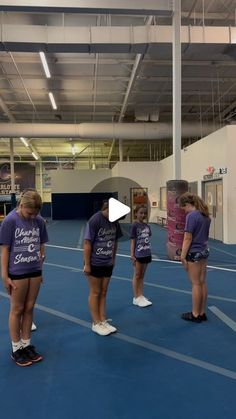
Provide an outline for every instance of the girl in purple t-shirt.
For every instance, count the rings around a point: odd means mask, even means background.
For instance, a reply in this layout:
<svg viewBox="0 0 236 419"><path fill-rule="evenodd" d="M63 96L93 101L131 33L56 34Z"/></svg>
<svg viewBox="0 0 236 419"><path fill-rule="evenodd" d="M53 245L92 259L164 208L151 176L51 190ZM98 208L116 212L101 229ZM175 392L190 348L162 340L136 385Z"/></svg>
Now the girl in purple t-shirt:
<svg viewBox="0 0 236 419"><path fill-rule="evenodd" d="M45 250L44 245L48 240L45 223L42 217L38 215L42 205L42 201L40 196L35 190L27 190L22 193L19 204L16 209L10 212L3 221L0 232L0 243L2 244L1 261L2 277L4 285L10 297L11 302L9 320L9 327L12 344L12 352L11 356L18 366L28 366L43 359L41 355L35 351L35 347L31 345L30 339L33 316L33 310L42 280L42 264L45 257Z"/></svg>
<svg viewBox="0 0 236 419"><path fill-rule="evenodd" d="M102 336L105 336L115 332L117 329L109 323L106 318L105 307L106 309L106 296L115 261L117 246L117 239L123 235L118 221L114 222L109 222L109 213L108 202L105 202L101 211L98 212L91 217L87 224L84 236L84 272L88 279L89 287L90 291L89 296L89 307L93 321L92 326L92 331Z"/></svg>
<svg viewBox="0 0 236 419"><path fill-rule="evenodd" d="M206 311L207 290L206 277L207 259L209 255L208 244L209 229L211 220L210 219L208 207L201 198L188 192L180 196L179 202L180 207L184 209L186 213L186 218L184 238L182 246L181 261L184 267L187 272L192 285L192 311L181 314L182 319L185 320L199 323L207 320Z"/></svg>
<svg viewBox="0 0 236 419"><path fill-rule="evenodd" d="M146 307L152 305L152 302L146 298L143 294L144 282L144 276L148 265L151 261L151 242L150 244L151 228L145 221L147 217L147 208L143 205L137 205L135 209L136 221L132 224L131 229L131 257L132 263L134 267L134 273L132 283L134 296L133 300L133 304L142 307Z"/></svg>

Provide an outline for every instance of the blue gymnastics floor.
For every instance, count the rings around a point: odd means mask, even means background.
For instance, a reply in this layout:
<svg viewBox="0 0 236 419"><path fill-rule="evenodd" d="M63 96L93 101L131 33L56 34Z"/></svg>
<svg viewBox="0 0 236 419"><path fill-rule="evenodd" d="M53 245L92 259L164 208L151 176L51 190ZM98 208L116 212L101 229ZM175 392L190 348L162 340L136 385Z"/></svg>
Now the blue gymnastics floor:
<svg viewBox="0 0 236 419"><path fill-rule="evenodd" d="M227 246L215 241L210 242L211 251L208 270L208 322L193 324L180 320L180 314L191 308L191 289L182 265L166 260L166 230L152 224L152 243L154 258L146 273L145 294L154 304L150 307L141 309L132 305L132 269L129 257L129 240L122 240L119 245L117 260L107 299L108 316L118 328L118 333L107 337L101 337L91 332L91 322L87 305L88 289L86 280L82 272L83 258L81 250L84 226L84 221L52 221L47 225L50 239L44 271L44 280L35 310L35 321L39 329L32 335L33 342L44 356L44 362L25 368L18 367L10 359L10 342L8 332L8 319L9 301L1 284L0 295L1 308L0 383L0 398L2 417L9 419L21 419L32 416L36 419L50 418L61 419L143 419L147 418L154 419L230 419L235 417L236 403L235 398L236 376L236 245ZM128 225L124 229L128 233Z"/></svg>

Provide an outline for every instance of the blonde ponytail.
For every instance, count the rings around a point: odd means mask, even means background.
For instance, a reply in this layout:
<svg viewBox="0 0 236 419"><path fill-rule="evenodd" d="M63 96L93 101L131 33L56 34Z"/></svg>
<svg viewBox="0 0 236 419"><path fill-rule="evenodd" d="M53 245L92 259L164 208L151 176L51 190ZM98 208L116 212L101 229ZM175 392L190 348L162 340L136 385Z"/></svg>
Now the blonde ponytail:
<svg viewBox="0 0 236 419"><path fill-rule="evenodd" d="M34 189L27 189L21 193L20 198L18 202L18 206L21 205L27 208L33 209L40 210L42 206L42 201L41 197L38 192Z"/></svg>

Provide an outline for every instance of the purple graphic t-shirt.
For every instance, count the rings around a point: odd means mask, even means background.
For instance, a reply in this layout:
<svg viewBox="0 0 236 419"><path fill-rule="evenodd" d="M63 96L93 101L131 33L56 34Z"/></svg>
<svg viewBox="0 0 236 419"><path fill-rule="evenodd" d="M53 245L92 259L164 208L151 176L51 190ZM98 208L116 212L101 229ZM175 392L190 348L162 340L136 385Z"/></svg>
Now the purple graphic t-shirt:
<svg viewBox="0 0 236 419"><path fill-rule="evenodd" d="M11 275L21 275L27 273L38 271L42 269L42 262L40 258L40 245L45 243L48 241L48 237L44 220L40 215L37 216L33 219L27 220L23 218L13 209L6 217L2 223L0 231L0 243L9 246L9 261L8 270Z"/></svg>
<svg viewBox="0 0 236 419"><path fill-rule="evenodd" d="M131 229L131 233L130 238L135 240L135 257L139 258L144 257L151 256L151 242L150 244L151 229L149 225L145 223L142 223L136 222L132 224Z"/></svg>
<svg viewBox="0 0 236 419"><path fill-rule="evenodd" d="M84 236L84 240L89 240L92 244L91 265L100 266L108 266L112 265L113 261L113 254L115 243L122 235L120 226L118 222L110 222L100 211L93 215L87 223Z"/></svg>
<svg viewBox="0 0 236 419"><path fill-rule="evenodd" d="M190 212L186 216L185 231L192 234L192 242L190 248L189 247L189 252L197 252L205 250L208 246L208 242L209 230L211 221L209 217L204 216L199 210L195 210Z"/></svg>

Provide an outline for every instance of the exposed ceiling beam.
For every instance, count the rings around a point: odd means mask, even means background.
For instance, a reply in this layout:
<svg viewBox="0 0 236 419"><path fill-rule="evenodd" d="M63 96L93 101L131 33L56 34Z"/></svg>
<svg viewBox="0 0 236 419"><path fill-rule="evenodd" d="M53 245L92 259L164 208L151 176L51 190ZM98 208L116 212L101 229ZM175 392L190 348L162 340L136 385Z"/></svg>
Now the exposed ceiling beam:
<svg viewBox="0 0 236 419"><path fill-rule="evenodd" d="M14 115L20 115L22 120L27 119L25 116L28 116L28 120L32 120L32 112L29 110L15 110L17 111L12 111L10 112ZM41 120L45 119L46 116L51 122L52 120L52 115L49 115L48 110L44 109L46 110L38 111L41 116ZM82 111L78 111L78 115L76 114L77 118L78 116L82 117L80 119L84 117L89 116L91 117L91 111L86 111L88 112ZM108 112L110 111L104 112L97 112L96 110L96 115L99 116L107 116L107 115L111 117L114 115L114 112ZM74 110L63 110L63 115L70 117L72 116L74 118L75 114ZM162 117L166 115L170 116L171 114L172 116L172 112L164 109L161 110ZM190 115L199 114L199 110L197 111L191 111L191 113L185 112L183 110L183 114L186 116ZM199 102L198 104L198 109L199 107ZM171 106L171 102L169 105Z"/></svg>
<svg viewBox="0 0 236 419"><path fill-rule="evenodd" d="M76 106L78 107L83 106L87 106L91 108L90 111L92 114L94 101L70 101L69 99L65 102L60 100L60 107ZM162 102L158 102L155 104L151 101L149 102L139 102L139 107L147 108L151 108L155 106L171 106L172 101ZM117 108L121 106L120 102L109 101L105 102L106 101L101 101L96 103L96 107L102 107L104 106L110 108ZM199 106L199 98L196 98L196 100L187 101L183 101L182 104L184 106ZM49 109L51 109L50 105L47 101L43 101L35 100L34 102L36 106L43 106ZM201 101L201 105L206 106L211 106L213 101ZM18 102L19 105L31 106L28 101L23 100ZM4 102L8 105L15 105L15 101L7 100ZM133 100L130 100L127 104L127 106L133 106L137 103ZM229 101L220 102L227 106ZM58 110L53 113L60 113L60 111Z"/></svg>
<svg viewBox="0 0 236 419"><path fill-rule="evenodd" d="M228 115L231 111L236 109L236 101L233 101L230 105L225 108L221 113L221 117L222 119L225 118L226 115L227 117L227 113ZM234 113L235 115L235 112Z"/></svg>
<svg viewBox="0 0 236 419"><path fill-rule="evenodd" d="M96 58L88 57L90 58L82 58L78 55L77 57L70 57L68 53L64 57L60 57L52 58L49 54L47 57L48 64L52 64L55 66L66 65L70 66L73 65L77 65L81 66L86 65L95 65L96 61ZM208 60L186 60L182 59L182 66L204 66L215 67L231 67L235 66L235 62L230 59L227 60L220 58L216 61ZM14 57L17 64L38 64L39 62L38 53L32 53L24 55L24 53L19 54ZM99 57L99 64L102 65L113 66L122 65L133 66L134 59L118 59L104 58ZM164 66L172 66L172 60L155 59L144 58L142 62L143 65ZM2 64L11 62L11 59L8 53L2 51L0 54Z"/></svg>
<svg viewBox="0 0 236 419"><path fill-rule="evenodd" d="M8 118L10 122L14 123L17 122L16 119L12 113L8 108L6 104L0 96L0 106L2 109L4 113ZM29 143L29 147L28 147L30 152L34 152L37 156L38 154L38 153L34 147L33 144ZM10 143L9 146L10 148ZM8 150L9 152L9 147Z"/></svg>
<svg viewBox="0 0 236 419"><path fill-rule="evenodd" d="M12 113L10 111L5 103L1 97L0 98L0 106L2 109L5 115L8 117L9 121L14 122L16 122L16 120Z"/></svg>
<svg viewBox="0 0 236 419"><path fill-rule="evenodd" d="M230 75L224 74L217 77L210 77L206 76L202 77L182 77L182 82L205 82L209 83L222 81L223 82L236 82L236 78ZM78 81L91 80L91 75L69 75L63 74L65 75L57 75L53 76L53 80L74 81ZM138 77L141 80L146 80L152 82L161 82L172 81L172 77L168 76L147 76L143 75ZM129 81L129 77L116 75L110 76L111 75L104 76L98 75L98 80L103 81L112 81L116 82L120 81L125 82ZM24 74L24 80L45 80L44 76L33 74ZM20 77L16 74L9 73L6 75L2 75L0 78L4 79L13 80L18 80Z"/></svg>
<svg viewBox="0 0 236 419"><path fill-rule="evenodd" d="M225 21L226 19L230 19L230 17L228 13L207 12L204 17L204 20L212 20ZM182 18L185 18L196 21L202 21L202 12L198 12L194 11L189 14L189 12L185 12L183 10L181 14ZM231 18L232 20L234 19L233 14L232 14Z"/></svg>
<svg viewBox="0 0 236 419"><path fill-rule="evenodd" d="M94 69L93 86L92 92L93 98L93 106L92 119L94 119L96 110L97 93L97 89L98 73L98 66L99 54L96 54L96 59Z"/></svg>
<svg viewBox="0 0 236 419"><path fill-rule="evenodd" d="M146 0L144 3L143 0L129 0L128 2L125 0L101 0L80 0L78 3L78 0L41 0L39 3L38 0L1 0L0 10L7 11L37 11L45 13L49 13L53 12L60 13L84 13L107 14L155 15L168 16L172 15L172 1L168 0Z"/></svg>
<svg viewBox="0 0 236 419"><path fill-rule="evenodd" d="M19 109L12 109L11 112L12 115L21 115L21 116L24 120L24 115L28 115L32 121L32 112L33 111L24 109L25 110ZM108 111L110 110L100 112L96 110L96 116L110 116L114 115L114 111ZM63 109L62 114L63 112L63 115L73 116L78 113L74 111L76 110L65 110ZM79 110L79 116L84 116L88 115L91 116L91 111L92 110L84 111ZM46 115L50 117L50 119L52 115L48 113L48 109L44 109L46 110L39 110L38 113L40 115ZM53 114L56 118L57 113ZM57 112L60 114L60 111Z"/></svg>
<svg viewBox="0 0 236 419"><path fill-rule="evenodd" d="M0 47L1 51L36 52L43 49L46 52L66 52L97 53L132 53L141 54L145 53L148 45L172 44L172 26L161 26L153 25L128 27L112 26L77 27L65 26L49 26L1 24ZM205 26L181 26L181 42L189 44L233 44L236 40L236 27L217 27Z"/></svg>
<svg viewBox="0 0 236 419"><path fill-rule="evenodd" d="M141 54L137 54L135 60L132 70L127 88L124 99L121 109L119 117L118 122L121 122L123 119L124 118L128 102L131 91L132 88L136 78L140 64L142 59L142 55Z"/></svg>
<svg viewBox="0 0 236 419"><path fill-rule="evenodd" d="M73 64L78 65L94 65L96 62L95 53L85 59L85 57L81 58L80 56L75 57L71 57L69 53L66 56L53 58L49 55L47 55L47 60L48 64L52 64L56 66L61 64L65 65L69 65ZM19 56L15 57L16 63L39 64L39 58L38 53L34 53L26 54L23 53ZM133 59L126 59L118 58L120 59L108 58L99 58L99 64L113 65L118 65L122 64L127 65L133 65ZM9 63L11 60L7 53L2 52L1 59L1 63ZM149 61L155 63L154 59Z"/></svg>
<svg viewBox="0 0 236 419"><path fill-rule="evenodd" d="M18 77L21 82L21 83L30 102L36 116L37 117L38 117L36 108L34 103L32 99L29 91L21 74L17 64L15 61L13 54L10 51L9 54L11 58L13 64L17 73Z"/></svg>
<svg viewBox="0 0 236 419"><path fill-rule="evenodd" d="M137 54L135 60L132 70L127 88L125 94L124 100L122 104L118 120L118 122L121 122L123 119L124 118L128 103L129 98L134 82L135 81L138 70L139 67L142 59L142 54ZM115 144L115 139L113 139L111 147L109 152L108 159L108 163L110 162L112 154Z"/></svg>
<svg viewBox="0 0 236 419"><path fill-rule="evenodd" d="M62 97L64 95L72 97L74 96L78 97L78 95L85 95L91 97L95 91L93 89L89 90L88 89L84 90L76 89L55 89L57 88L49 90ZM132 90L132 95L137 95L141 97L144 96L157 96L160 92L162 96L172 96L172 91L160 91L157 89L154 90L141 90L143 91L136 90ZM182 90L182 96L200 95L203 96L212 96L212 91L206 90L202 91L194 88L188 90ZM97 96L110 96L117 95L123 97L125 93L118 90L111 90L107 91L103 90L97 90ZM31 94L34 95L40 95L45 96L48 90L44 89L30 88ZM0 94L7 94L12 93L12 88L0 88ZM24 88L14 88L14 93L20 94L24 92ZM236 96L236 90L232 91L226 94L229 96ZM10 111L14 112L14 109Z"/></svg>

